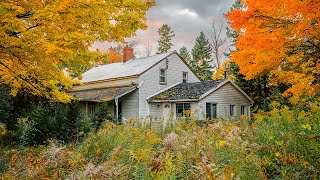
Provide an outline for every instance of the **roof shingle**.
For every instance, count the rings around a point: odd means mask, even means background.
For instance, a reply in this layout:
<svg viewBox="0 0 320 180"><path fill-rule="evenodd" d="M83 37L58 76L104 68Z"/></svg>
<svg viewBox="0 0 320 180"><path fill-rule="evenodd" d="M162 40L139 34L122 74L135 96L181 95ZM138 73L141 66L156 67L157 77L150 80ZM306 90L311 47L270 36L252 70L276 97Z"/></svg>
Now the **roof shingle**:
<svg viewBox="0 0 320 180"><path fill-rule="evenodd" d="M151 67L171 54L173 53L171 52L168 53L160 54L152 56L141 58L136 59L132 59L124 63L123 62L113 63L95 67L89 70L82 75L81 83L82 82L91 82L95 81L111 79L123 77L127 77L137 75L139 75Z"/></svg>
<svg viewBox="0 0 320 180"><path fill-rule="evenodd" d="M204 94L210 90L216 87L221 83L225 81L227 79L223 79L221 80L215 80L199 82L187 83L181 83L175 86L156 95L150 98L149 97L149 101L166 100L187 100L185 99L193 100L197 100Z"/></svg>
<svg viewBox="0 0 320 180"><path fill-rule="evenodd" d="M80 99L80 101L88 101L97 102L110 101L114 99L119 96L126 94L136 89L137 89L137 85L132 85L132 86L112 87L107 88L95 89L86 90L69 92L68 94L76 98Z"/></svg>

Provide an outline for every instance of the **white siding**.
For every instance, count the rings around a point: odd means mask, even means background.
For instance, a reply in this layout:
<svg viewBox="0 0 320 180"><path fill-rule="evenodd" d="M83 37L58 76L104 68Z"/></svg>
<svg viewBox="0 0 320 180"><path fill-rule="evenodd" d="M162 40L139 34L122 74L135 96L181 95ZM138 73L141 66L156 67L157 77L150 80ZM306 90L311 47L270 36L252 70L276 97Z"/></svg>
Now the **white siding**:
<svg viewBox="0 0 320 180"><path fill-rule="evenodd" d="M150 114L153 121L160 121L161 119L162 117L163 119L163 103L150 103Z"/></svg>
<svg viewBox="0 0 320 180"><path fill-rule="evenodd" d="M250 101L239 91L229 82L228 83L224 85L212 93L201 100L200 99L199 105L201 109L200 115L201 117L199 118L205 118L205 114L206 110L206 103L217 103L217 115L218 117L229 118L229 110L230 112L229 106L231 105L235 105L235 115L238 116L240 115L240 109L241 105L244 105L250 108Z"/></svg>
<svg viewBox="0 0 320 180"><path fill-rule="evenodd" d="M127 119L137 117L139 116L139 92L140 91L136 90L135 91L128 94L123 97L120 98L120 100L122 104L122 117L123 119Z"/></svg>
<svg viewBox="0 0 320 180"><path fill-rule="evenodd" d="M146 100L147 97L154 94L167 87L182 81L183 77L182 79L183 72L188 72L188 82L198 82L200 81L196 76L189 68L180 58L177 54L172 54L172 55L168 57L167 81L167 85L160 85L159 82L159 72L160 68L166 68L166 62L167 61L163 60L159 63L141 75L140 75L139 79L139 83L143 83L141 87L139 89L139 115L140 117L144 117L148 115L154 113L151 111L149 111L149 106Z"/></svg>

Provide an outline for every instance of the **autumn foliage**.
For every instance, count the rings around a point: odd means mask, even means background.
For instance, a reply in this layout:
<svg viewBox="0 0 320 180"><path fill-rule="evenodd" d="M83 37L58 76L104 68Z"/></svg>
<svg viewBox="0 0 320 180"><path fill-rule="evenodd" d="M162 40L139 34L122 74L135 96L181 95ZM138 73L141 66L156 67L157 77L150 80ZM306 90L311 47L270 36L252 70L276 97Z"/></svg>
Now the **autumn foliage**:
<svg viewBox="0 0 320 180"><path fill-rule="evenodd" d="M320 0L314 0L244 0L240 2L245 6L239 10L235 9L225 16L231 22L231 27L235 29L239 35L235 45L238 51L231 53L231 60L237 63L240 67L240 72L246 76L246 79L252 79L264 75L268 75L271 79L271 83L275 85L283 83L291 86L285 91L283 95L298 97L305 93L310 95L314 95L320 91L320 28L319 24L320 18Z"/></svg>
<svg viewBox="0 0 320 180"><path fill-rule="evenodd" d="M117 0L106 1L100 0L62 0L58 1L48 0L44 1L40 0L27 1L23 0L2 0L0 3L0 73L0 83L5 84L11 87L12 95L16 95L19 90L25 90L30 92L35 95L43 96L61 101L69 101L69 96L61 91L69 88L75 83L72 79L80 76L84 69L90 68L93 63L100 60L101 54L95 52L91 52L87 49L96 41L110 41L123 42L124 37L130 37L134 35L136 30L146 28L146 12L154 3L154 1L132 0L125 0L121 1Z"/></svg>
<svg viewBox="0 0 320 180"><path fill-rule="evenodd" d="M120 62L122 61L122 57L121 54L118 53L118 52L111 50L109 50L107 54L108 54L109 61L107 62L112 63Z"/></svg>

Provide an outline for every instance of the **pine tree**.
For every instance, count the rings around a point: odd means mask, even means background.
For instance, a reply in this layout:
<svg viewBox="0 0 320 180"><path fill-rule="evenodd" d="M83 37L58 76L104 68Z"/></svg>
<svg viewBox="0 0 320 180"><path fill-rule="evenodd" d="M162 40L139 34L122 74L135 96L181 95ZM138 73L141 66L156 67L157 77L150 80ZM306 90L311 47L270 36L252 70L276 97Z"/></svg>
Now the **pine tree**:
<svg viewBox="0 0 320 180"><path fill-rule="evenodd" d="M211 79L212 75L212 73L210 69L212 68L208 61L210 61L212 49L211 48L208 40L205 36L203 32L200 32L200 34L196 39L195 45L193 49L192 50L192 55L194 62L195 60L195 65L194 69L198 75L200 77L204 80L207 80Z"/></svg>
<svg viewBox="0 0 320 180"><path fill-rule="evenodd" d="M171 38L175 36L173 29L172 31L169 25L165 24L163 24L161 28L158 31L160 37L158 41L157 55L158 54L165 53L169 51L173 45L174 44L170 41L172 40Z"/></svg>
<svg viewBox="0 0 320 180"><path fill-rule="evenodd" d="M188 65L192 68L194 67L194 62L191 57L190 53L184 45L181 49L180 47L179 53L182 58L186 61Z"/></svg>

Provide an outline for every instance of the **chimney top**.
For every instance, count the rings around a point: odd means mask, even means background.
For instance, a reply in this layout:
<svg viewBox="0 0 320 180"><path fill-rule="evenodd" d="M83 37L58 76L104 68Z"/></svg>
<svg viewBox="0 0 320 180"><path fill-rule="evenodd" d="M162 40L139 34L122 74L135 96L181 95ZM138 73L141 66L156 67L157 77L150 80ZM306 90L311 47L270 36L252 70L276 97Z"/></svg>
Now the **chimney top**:
<svg viewBox="0 0 320 180"><path fill-rule="evenodd" d="M123 63L127 62L128 61L133 58L133 48L131 47L126 46L124 49L123 58Z"/></svg>

